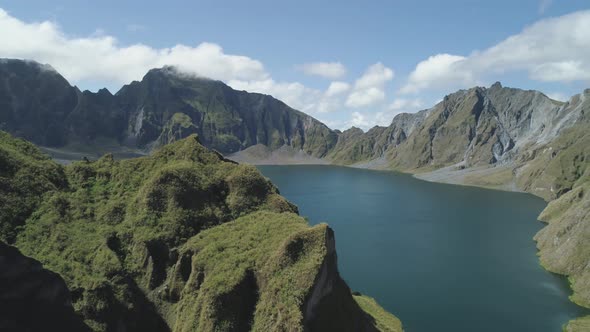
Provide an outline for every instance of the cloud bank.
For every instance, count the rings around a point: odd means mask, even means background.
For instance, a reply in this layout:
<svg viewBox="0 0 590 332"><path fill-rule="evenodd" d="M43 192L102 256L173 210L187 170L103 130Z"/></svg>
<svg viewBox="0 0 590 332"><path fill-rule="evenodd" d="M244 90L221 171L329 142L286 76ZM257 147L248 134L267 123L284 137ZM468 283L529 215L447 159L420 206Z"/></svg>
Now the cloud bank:
<svg viewBox="0 0 590 332"><path fill-rule="evenodd" d="M398 91L403 94L416 93L426 89L444 88L448 91L457 88L470 86L478 83L487 76L502 74L508 72L525 72L531 80L545 82L557 82L590 81L590 22L590 11L582 11L558 17L541 20L495 45L482 51L475 51L469 56L442 54L434 55L419 63L410 75L406 84Z"/></svg>
<svg viewBox="0 0 590 332"><path fill-rule="evenodd" d="M169 65L174 66L183 72L223 81L236 89L269 94L283 101L294 108L312 114L323 114L346 109L347 105L355 107L374 105L385 98L384 84L393 78L393 71L380 63L373 65L352 85L346 82L337 80L347 75L347 68L339 62L319 62L305 64L297 67L306 74L326 78L333 80L324 91L306 86L298 82L286 82L276 81L266 70L262 62L247 56L225 53L220 45L204 42L194 46L178 44L168 48L154 48L140 43L129 45L121 45L117 39L100 30L87 37L72 36L63 31L57 23L49 21L35 22L26 22L19 20L0 8L0 57L27 59L49 64L72 83L97 82L113 87L117 87L135 80L140 80L148 70ZM135 32L145 30L145 26L129 25L127 30Z"/></svg>
<svg viewBox="0 0 590 332"><path fill-rule="evenodd" d="M0 8L0 48L3 57L30 59L50 64L71 81L98 80L121 84L140 79L149 69L166 65L174 65L184 71L223 80L235 79L256 80L268 79L268 75L261 62L245 56L225 54L220 46L212 43L202 43L194 47L183 45L177 45L170 48L155 49L142 44L136 44L121 47L114 37L100 34L83 38L69 37L54 23L47 21L36 23L25 23L11 16Z"/></svg>
<svg viewBox="0 0 590 332"><path fill-rule="evenodd" d="M384 100L385 98L385 84L394 78L394 74L393 70L385 66L379 62L369 67L361 77L355 82L353 90L346 100L346 106L352 108L356 108L372 106Z"/></svg>

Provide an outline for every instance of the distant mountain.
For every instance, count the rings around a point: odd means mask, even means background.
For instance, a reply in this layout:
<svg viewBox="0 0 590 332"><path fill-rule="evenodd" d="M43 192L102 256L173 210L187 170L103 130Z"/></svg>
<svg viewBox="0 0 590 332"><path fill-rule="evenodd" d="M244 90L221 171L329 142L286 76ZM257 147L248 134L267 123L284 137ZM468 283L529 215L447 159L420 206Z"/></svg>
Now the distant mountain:
<svg viewBox="0 0 590 332"><path fill-rule="evenodd" d="M91 145L106 140L116 144L150 150L154 147L163 145L196 133L205 146L215 149L225 154L236 152L255 145L265 145L273 150L286 146L316 157L324 157L337 141L337 134L322 123L303 113L295 110L271 96L234 90L222 82L182 74L171 67L150 70L140 82L135 81L125 86L114 95L104 88L95 93L74 88L58 73L49 66L29 61L0 59L0 128L42 146L57 147L80 144Z"/></svg>
<svg viewBox="0 0 590 332"><path fill-rule="evenodd" d="M548 146L562 138L567 131L588 129L585 112L590 111L590 89L574 97L567 103L552 100L540 92L501 87L499 82L488 88L478 87L453 93L433 107L413 114L398 114L389 127L375 127L365 133L355 128L343 132L334 148L329 153L327 157L333 163L352 165L368 165L372 168L392 169L415 173L435 172L440 175L442 171L456 175L476 170L494 168L499 171L510 168L515 173L496 179L497 185L513 181L518 188L532 192L547 199L552 199L571 189L571 183L553 179L551 184L540 184L541 178L531 178L529 167L523 167L539 157ZM559 151L553 151L554 158Z"/></svg>

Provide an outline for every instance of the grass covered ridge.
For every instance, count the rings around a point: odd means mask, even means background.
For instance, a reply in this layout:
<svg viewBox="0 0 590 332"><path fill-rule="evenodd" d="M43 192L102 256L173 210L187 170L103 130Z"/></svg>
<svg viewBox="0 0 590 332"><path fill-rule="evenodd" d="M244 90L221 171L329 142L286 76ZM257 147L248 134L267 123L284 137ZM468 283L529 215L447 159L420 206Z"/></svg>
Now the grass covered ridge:
<svg viewBox="0 0 590 332"><path fill-rule="evenodd" d="M355 300L363 310L375 319L376 324L377 328L381 331L388 332L403 332L401 321L396 317L382 308L374 299L364 295L356 295L355 293L354 298Z"/></svg>
<svg viewBox="0 0 590 332"><path fill-rule="evenodd" d="M210 330L240 330L241 324L251 321L253 329L259 331L276 331L281 330L304 331L304 318L301 309L307 295L313 287L316 276L325 258L329 254L326 246L327 236L327 225L323 224L310 228L304 219L294 214L285 213L257 212L203 232L189 240L180 250L180 256L185 258L184 262L190 262L190 276L183 281L183 259L179 260L176 270L179 274L174 288L170 288L170 292L177 292L180 298L175 327L179 331ZM216 309L216 304L222 307L233 306L239 314L230 315ZM200 317L198 321L189 317Z"/></svg>
<svg viewBox="0 0 590 332"><path fill-rule="evenodd" d="M16 234L25 221L42 200L44 193L66 187L66 183L63 169L43 154L32 144L23 140L15 138L4 132L0 131L0 219L0 241L13 242Z"/></svg>
<svg viewBox="0 0 590 332"><path fill-rule="evenodd" d="M309 226L297 213L297 208L280 196L276 188L252 166L238 165L203 147L195 135L168 145L147 157L117 161L109 154L94 162L82 161L63 167L46 158L32 145L2 133L0 147L2 175L0 181L19 184L21 177L33 179L30 194L22 204L30 207L16 228L3 221L12 219L7 205L2 205L3 226L14 239L13 243L26 255L33 257L63 277L72 293L72 302L77 313L83 316L87 325L95 331L108 331L121 328L131 331L224 331L243 330L272 331L284 330L293 331L314 330L313 326L341 327L342 321L352 330L359 326L368 331L376 329L374 322L353 300L350 290L338 275L333 233L326 225ZM329 298L337 297L344 304L331 311L325 309ZM1 199L12 199L10 187L0 187ZM14 169L24 170L21 176Z"/></svg>

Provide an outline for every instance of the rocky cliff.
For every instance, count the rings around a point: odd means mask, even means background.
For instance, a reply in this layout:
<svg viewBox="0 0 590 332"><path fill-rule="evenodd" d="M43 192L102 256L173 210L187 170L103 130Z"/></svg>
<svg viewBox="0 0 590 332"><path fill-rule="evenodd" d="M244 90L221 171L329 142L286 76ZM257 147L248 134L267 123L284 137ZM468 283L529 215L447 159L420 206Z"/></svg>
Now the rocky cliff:
<svg viewBox="0 0 590 332"><path fill-rule="evenodd" d="M114 95L104 88L95 93L74 88L58 73L49 66L28 61L1 59L0 64L0 129L29 140L38 145L54 147L100 145L107 141L111 144L150 150L196 133L205 146L229 154L260 144L274 150L286 146L314 157L324 157L337 141L337 134L320 122L309 116L293 109L271 96L234 90L221 82L183 74L171 67L150 70L140 82L133 82L125 86Z"/></svg>
<svg viewBox="0 0 590 332"><path fill-rule="evenodd" d="M23 187L38 197L25 203L28 208L16 227L7 227L15 245L25 254L42 262L46 268L59 274L65 283L55 273L39 271L38 263L29 263L31 274L25 277L20 266L0 271L0 277L12 278L16 276L23 283L22 292L1 292L28 303L36 296L43 301L54 301L57 308L69 308L68 286L76 317L81 316L86 327L96 331L304 331L373 331L379 326L390 326L395 317L373 308L364 311L338 273L333 231L325 224L310 227L297 213L297 208L280 196L276 188L253 167L234 163L203 147L194 135L163 147L148 157L117 161L108 155L95 162L81 161L63 168L43 157L33 145L2 132L0 136L0 155L12 165L21 171L0 173L0 181L14 183L19 177L39 181L48 181L39 167L55 171L56 181L39 188ZM15 214L10 205L1 205L0 213L5 221ZM11 197L11 187L0 186L0 197ZM14 264L1 258L0 264ZM32 315L39 314L34 306ZM399 331L397 324L390 330Z"/></svg>
<svg viewBox="0 0 590 332"><path fill-rule="evenodd" d="M395 117L389 127L376 127L363 134L357 134L356 139L348 140L344 134L337 144L328 157L336 163L351 164L384 157L387 162L387 167L407 171L416 172L450 166L473 167L514 163L532 147L546 144L557 138L562 131L576 123L580 115L580 98L573 101L576 105L554 101L537 91L529 91L502 87L499 82L488 88L478 87L453 93L432 108L413 114L401 114Z"/></svg>

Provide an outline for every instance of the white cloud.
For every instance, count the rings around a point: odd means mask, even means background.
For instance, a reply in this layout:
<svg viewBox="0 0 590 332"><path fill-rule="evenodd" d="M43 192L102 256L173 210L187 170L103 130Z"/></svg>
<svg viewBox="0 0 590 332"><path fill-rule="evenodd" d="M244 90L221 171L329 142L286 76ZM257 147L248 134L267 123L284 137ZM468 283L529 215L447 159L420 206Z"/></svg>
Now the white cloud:
<svg viewBox="0 0 590 332"><path fill-rule="evenodd" d="M420 99L410 99L398 98L388 105L383 107L379 112L361 112L357 111L350 113L350 117L348 121L342 122L333 122L335 128L345 129L353 126L358 127L366 131L376 125L379 126L389 126L396 115L403 112L407 112L409 113L417 111L423 108L424 102Z"/></svg>
<svg viewBox="0 0 590 332"><path fill-rule="evenodd" d="M299 66L302 71L307 75L318 76L330 79L336 79L341 78L346 75L347 70L345 66L339 62L317 62L315 63L309 63Z"/></svg>
<svg viewBox="0 0 590 332"><path fill-rule="evenodd" d="M315 105L315 109L310 110L311 112L316 113L328 113L337 111L341 109L342 109L342 103L340 99L323 97L323 98L318 101Z"/></svg>
<svg viewBox="0 0 590 332"><path fill-rule="evenodd" d="M385 98L385 84L394 78L394 71L379 62L370 66L360 78L356 81L353 89L346 101L346 106L353 108L357 108L371 106L383 101Z"/></svg>
<svg viewBox="0 0 590 332"><path fill-rule="evenodd" d="M50 64L71 81L93 80L120 84L140 79L149 69L166 65L174 65L183 71L222 80L238 79L247 80L264 80L269 76L261 62L245 56L225 54L220 46L212 43L202 43L194 47L179 44L170 48L157 49L141 44L120 46L116 38L100 32L84 38L71 37L64 33L55 23L48 21L33 23L23 22L11 16L0 8L0 57L31 59Z"/></svg>
<svg viewBox="0 0 590 332"><path fill-rule="evenodd" d="M349 84L345 82L335 81L336 82L331 82L331 83L326 92L326 95L330 97L339 95L346 92L351 89L350 88L350 84Z"/></svg>
<svg viewBox="0 0 590 332"><path fill-rule="evenodd" d="M49 64L74 84L106 85L110 88L116 88L133 80L140 80L149 69L171 65L177 67L181 72L224 81L234 88L255 92L270 94L294 108L313 115L327 116L330 112L341 111L338 115L329 117L339 119L335 123L355 125L366 129L378 121L375 117L375 112L354 112L351 120L347 122L345 117L350 111L351 107L360 108L369 106L384 110L386 97L385 88L387 83L394 78L394 71L380 63L372 64L353 84L339 80L332 81L326 90L311 88L298 82L284 82L275 80L266 70L261 62L247 56L225 53L221 46L213 43L202 43L191 46L179 44L168 48L155 48L141 43L126 45L119 42L117 38L100 29L88 36L73 36L63 31L57 23L49 21L37 22L24 22L12 16L0 8L0 57L27 59ZM340 77L346 73L346 68L338 63L323 63L322 65L310 67L312 72L325 77ZM146 27L136 25L128 25L128 31L139 31Z"/></svg>
<svg viewBox="0 0 590 332"><path fill-rule="evenodd" d="M378 63L371 65L359 79L355 83L355 89L369 88L381 86L388 81L392 80L394 76L394 71L379 62Z"/></svg>
<svg viewBox="0 0 590 332"><path fill-rule="evenodd" d="M558 92L553 92L551 93L547 93L546 95L550 98L555 100L564 102L569 100L570 98L566 95L562 93Z"/></svg>
<svg viewBox="0 0 590 332"><path fill-rule="evenodd" d="M411 111L416 110L423 106L423 102L419 99L411 99L397 98L399 99L395 99L389 106L388 109L394 111Z"/></svg>
<svg viewBox="0 0 590 332"><path fill-rule="evenodd" d="M324 113L328 113L340 110L343 108L342 94L347 91L350 87L347 83L341 82L333 82L324 93L320 90L307 87L300 83L294 82L276 82L270 79L259 81L250 81L232 80L227 83L234 89L267 94L281 100L290 106L298 110L314 115Z"/></svg>
<svg viewBox="0 0 590 332"><path fill-rule="evenodd" d="M380 126L389 126L396 115L403 112L411 113L420 110L424 105L423 101L417 98L415 99L411 99L397 98L384 110L376 113L375 118L373 122Z"/></svg>
<svg viewBox="0 0 590 332"><path fill-rule="evenodd" d="M346 82L333 82L325 93L319 90L307 87L297 82L278 82L273 79L260 61L241 55L226 54L219 45L211 43L202 43L194 47L180 44L169 48L156 49L142 44L120 45L116 38L100 30L85 38L72 37L62 31L56 23L47 21L34 23L27 23L11 16L0 7L0 57L28 59L50 64L71 82L91 81L110 86L119 86L142 78L149 69L171 65L176 67L182 72L224 81L234 88L256 92L270 94L298 110L311 113L331 112L340 108L343 102L336 97L351 88ZM144 27L129 25L129 30L138 30Z"/></svg>
<svg viewBox="0 0 590 332"><path fill-rule="evenodd" d="M346 101L346 106L353 108L357 108L370 106L382 101L385 99L385 92L381 89L376 87L372 87L366 89L356 90L351 93L348 97Z"/></svg>
<svg viewBox="0 0 590 332"><path fill-rule="evenodd" d="M356 111L351 113L351 118L348 122L346 126L348 127L352 127L352 126L360 128L366 130L370 125L371 124L366 115Z"/></svg>
<svg viewBox="0 0 590 332"><path fill-rule="evenodd" d="M416 93L425 88L430 88L445 87L450 81L459 82L463 84L469 84L473 81L471 73L460 68L457 64L463 62L466 58L461 56L446 54L438 54L418 63L415 70L411 73L408 79L408 83L401 88L399 92L404 94L409 93Z"/></svg>
<svg viewBox="0 0 590 332"><path fill-rule="evenodd" d="M457 55L443 54L435 55L419 63L416 68L409 76L407 84L400 89L400 93L416 93L424 89L443 87L447 90L460 87L466 87L478 82L487 75L494 75L514 71L523 71L528 72L530 78L537 81L554 82L590 81L590 15L590 11L580 11L574 13L554 18L543 19L528 27L522 31L483 51L476 51L466 57Z"/></svg>
<svg viewBox="0 0 590 332"><path fill-rule="evenodd" d="M250 81L234 80L226 82L234 89L268 94L284 102L289 106L304 112L316 112L317 101L321 98L322 94L319 90L309 88L298 82L277 82L270 78L265 80L254 80Z"/></svg>
<svg viewBox="0 0 590 332"><path fill-rule="evenodd" d="M549 82L556 81L568 82L577 80L590 79L590 65L581 61L563 61L561 62L554 62L541 64L531 69L531 78L541 81Z"/></svg>

